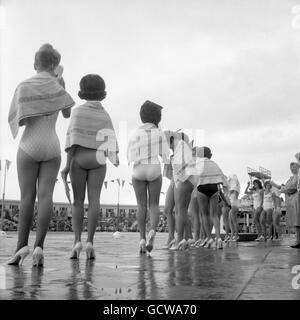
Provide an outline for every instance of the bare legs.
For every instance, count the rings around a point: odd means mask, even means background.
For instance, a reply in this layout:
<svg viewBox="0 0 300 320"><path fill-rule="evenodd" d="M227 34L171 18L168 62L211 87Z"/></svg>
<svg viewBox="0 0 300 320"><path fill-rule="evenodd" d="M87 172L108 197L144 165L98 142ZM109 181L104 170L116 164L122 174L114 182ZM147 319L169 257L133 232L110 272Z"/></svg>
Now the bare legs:
<svg viewBox="0 0 300 320"><path fill-rule="evenodd" d="M280 224L281 212L281 208L279 207L275 207L273 214L273 221L274 233L276 233L277 231L278 239L281 239L281 231Z"/></svg>
<svg viewBox="0 0 300 320"><path fill-rule="evenodd" d="M36 185L38 176L39 168L39 164L30 157L21 149L19 149L17 155L17 168L19 185L21 194L20 211L18 225L18 236L17 251L28 244L28 240L33 218L35 198L36 198Z"/></svg>
<svg viewBox="0 0 300 320"><path fill-rule="evenodd" d="M200 221L198 204L197 199L196 197L192 195L188 209L188 215L193 219L194 231L194 238L195 242L199 240L200 238L200 232L201 226Z"/></svg>
<svg viewBox="0 0 300 320"><path fill-rule="evenodd" d="M185 182L180 182L177 186L176 185L174 190L175 196L175 207L176 221L177 241L179 244L184 237L184 231L187 226L188 220L188 214L187 214L192 192L194 188L192 183L190 181L186 180Z"/></svg>
<svg viewBox="0 0 300 320"><path fill-rule="evenodd" d="M165 202L164 215L167 216L168 232L169 235L166 246L167 246L173 241L175 232L175 218L173 212L175 206L174 193L174 184L171 183L168 188L166 195Z"/></svg>
<svg viewBox="0 0 300 320"><path fill-rule="evenodd" d="M100 212L100 196L102 188L103 183L106 175L106 165L102 165L101 167L89 170L88 169L87 181L88 203L89 201L88 214L88 233L87 242L91 242L93 245L93 240L96 229L99 216Z"/></svg>
<svg viewBox="0 0 300 320"><path fill-rule="evenodd" d="M136 197L138 206L137 213L137 219L140 232L140 239L146 239L146 223L147 205L149 199L149 206L150 218L151 230L156 230L159 219L159 213L160 215L159 206L159 201L162 182L162 177L161 174L158 178L153 181L145 181L139 180L135 178L132 178L132 182Z"/></svg>
<svg viewBox="0 0 300 320"><path fill-rule="evenodd" d="M72 186L73 194L72 220L73 231L75 235L74 244L81 241L81 235L83 227L84 211L84 204L86 188L87 175L87 171L79 166L76 161L73 160L71 163L70 172L70 177Z"/></svg>
<svg viewBox="0 0 300 320"><path fill-rule="evenodd" d="M238 207L234 206L232 206L229 212L229 217L231 232L232 236L238 237L238 220L237 216L239 211Z"/></svg>
<svg viewBox="0 0 300 320"><path fill-rule="evenodd" d="M271 240L273 237L272 227L273 225L273 209L270 209L266 210L266 219L265 223L267 227L268 226L269 231L268 234L268 236ZM275 233L275 230L274 231Z"/></svg>
<svg viewBox="0 0 300 320"><path fill-rule="evenodd" d="M86 187L87 185L88 199L89 203L88 212L88 233L87 242L91 242L93 245L93 240L99 216L100 210L100 196L103 183L106 173L106 165L91 169L83 169L74 159L71 164L70 174L73 192L74 196L73 211L73 228L75 235L75 243L81 240L81 235L83 227L84 211L84 203Z"/></svg>
<svg viewBox="0 0 300 320"><path fill-rule="evenodd" d="M34 247L40 247L43 249L44 240L49 227L49 225L53 211L53 193L55 184L61 161L60 157L48 161L40 163L38 181L38 205L37 226L36 239Z"/></svg>
<svg viewBox="0 0 300 320"><path fill-rule="evenodd" d="M29 235L32 224L34 206L36 195L36 187L38 182L38 205L37 228L36 239L34 247L40 246L39 247L43 248L45 237L48 230L50 220L53 209L52 199L54 187L61 161L60 157L55 158L44 162L37 162L35 161L21 149L19 149L17 155L17 166L18 176L21 193L20 213L18 227L18 238L17 251L28 244Z"/></svg>
<svg viewBox="0 0 300 320"><path fill-rule="evenodd" d="M258 233L258 239L261 235L262 237L262 227L260 221L260 216L262 212L262 208L261 207L257 207L259 208L254 209L254 222L256 226Z"/></svg>
<svg viewBox="0 0 300 320"><path fill-rule="evenodd" d="M230 208L227 208L229 207L223 205L222 208L223 223L224 222L226 236L228 236L230 233L229 215Z"/></svg>

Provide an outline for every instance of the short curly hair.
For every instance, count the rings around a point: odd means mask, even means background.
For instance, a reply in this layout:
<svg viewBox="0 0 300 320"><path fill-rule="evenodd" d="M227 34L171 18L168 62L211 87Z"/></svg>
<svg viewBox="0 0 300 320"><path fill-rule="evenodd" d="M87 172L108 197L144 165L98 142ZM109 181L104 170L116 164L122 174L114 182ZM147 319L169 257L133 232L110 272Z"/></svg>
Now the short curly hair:
<svg viewBox="0 0 300 320"><path fill-rule="evenodd" d="M46 70L52 69L57 67L60 63L61 57L60 53L55 49L53 47L51 44L43 44L35 54L34 65L35 69Z"/></svg>

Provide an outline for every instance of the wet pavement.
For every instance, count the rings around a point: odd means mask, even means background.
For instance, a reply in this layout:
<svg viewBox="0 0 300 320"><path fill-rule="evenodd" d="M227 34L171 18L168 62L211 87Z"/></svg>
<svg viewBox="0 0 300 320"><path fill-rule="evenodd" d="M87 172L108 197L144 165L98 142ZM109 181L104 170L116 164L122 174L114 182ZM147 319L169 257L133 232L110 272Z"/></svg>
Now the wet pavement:
<svg viewBox="0 0 300 320"><path fill-rule="evenodd" d="M83 251L78 261L68 259L73 241L73 233L48 233L45 246L45 268L32 268L31 255L26 258L22 267L8 266L5 263L13 252L16 241L16 233L8 233L8 238L0 240L0 299L102 299L106 300L131 299L231 299L300 299L300 289L293 289L292 283L300 288L300 250L288 247L294 240L286 238L281 242L266 243L244 242L228 245L222 250L200 248L192 249L182 252L174 252L161 248L168 235L164 233L157 233L154 250L150 256L140 256L138 252L138 233L122 233L123 237L119 239L114 239L111 233L95 233L95 246L97 257L95 261L87 261ZM299 265L298 274L292 274L292 267ZM32 248L35 234L31 233L30 244Z"/></svg>

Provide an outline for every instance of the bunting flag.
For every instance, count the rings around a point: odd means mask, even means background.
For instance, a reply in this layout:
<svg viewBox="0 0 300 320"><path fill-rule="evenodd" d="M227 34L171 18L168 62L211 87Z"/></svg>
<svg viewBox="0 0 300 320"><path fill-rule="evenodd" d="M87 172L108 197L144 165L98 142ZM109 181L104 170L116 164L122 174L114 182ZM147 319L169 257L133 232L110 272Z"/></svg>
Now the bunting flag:
<svg viewBox="0 0 300 320"><path fill-rule="evenodd" d="M121 179L117 178L118 185L120 186L120 180Z"/></svg>
<svg viewBox="0 0 300 320"><path fill-rule="evenodd" d="M8 171L12 162L8 160L6 160L6 165L7 171Z"/></svg>
<svg viewBox="0 0 300 320"><path fill-rule="evenodd" d="M114 183L114 180L112 180L110 181Z"/></svg>
<svg viewBox="0 0 300 320"><path fill-rule="evenodd" d="M107 183L109 182L105 181L104 182L105 189L107 189Z"/></svg>
<svg viewBox="0 0 300 320"><path fill-rule="evenodd" d="M125 181L126 180L122 180L122 189L124 187Z"/></svg>

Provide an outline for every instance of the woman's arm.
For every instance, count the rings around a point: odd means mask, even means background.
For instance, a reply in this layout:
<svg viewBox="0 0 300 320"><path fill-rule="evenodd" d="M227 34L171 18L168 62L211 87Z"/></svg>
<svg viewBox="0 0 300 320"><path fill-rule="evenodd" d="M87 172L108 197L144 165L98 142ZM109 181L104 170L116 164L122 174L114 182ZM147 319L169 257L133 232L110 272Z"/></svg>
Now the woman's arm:
<svg viewBox="0 0 300 320"><path fill-rule="evenodd" d="M225 204L226 205L229 207L230 205L227 200L219 184L218 186L219 194L221 198Z"/></svg>
<svg viewBox="0 0 300 320"><path fill-rule="evenodd" d="M244 192L244 193L248 195L252 194L253 192L248 190L250 185L250 181L249 183L248 181L247 186Z"/></svg>
<svg viewBox="0 0 300 320"><path fill-rule="evenodd" d="M61 175L62 179L66 181L70 170L70 167L72 159L74 156L76 148L76 146L72 146L67 152L67 159L65 167L61 172Z"/></svg>

